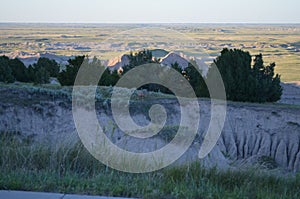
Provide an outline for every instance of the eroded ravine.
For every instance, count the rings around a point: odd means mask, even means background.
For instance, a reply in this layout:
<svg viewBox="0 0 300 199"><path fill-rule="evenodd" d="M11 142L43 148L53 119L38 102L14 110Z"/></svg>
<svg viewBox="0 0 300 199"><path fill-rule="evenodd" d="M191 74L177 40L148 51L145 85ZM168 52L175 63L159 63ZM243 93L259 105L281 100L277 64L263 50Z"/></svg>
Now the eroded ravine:
<svg viewBox="0 0 300 199"><path fill-rule="evenodd" d="M245 164L254 164L263 157L274 161L278 167L293 172L300 171L300 109L296 106L251 104L245 103L229 103L227 109L227 115L224 128L217 144L209 155L201 161L204 166L210 167L215 166L223 168ZM40 142L44 139L62 140L77 137L71 109L71 101L62 96L34 95L29 93L25 90L21 89L1 88L0 107L0 132L19 132L25 135L34 135ZM139 139L127 141L120 130L113 125L113 119L106 101L100 101L97 105L97 112L100 122L107 131L115 131L108 136L115 143L122 147L129 149L135 148L134 151L150 151L161 147L166 144L166 140L159 137L153 138L150 145L146 142L138 143ZM168 111L168 119L166 124L170 127L176 127L180 119L180 108L176 100L171 98L155 99L146 99L135 99L132 116L137 123L142 124L148 124L148 116L142 113L147 113L147 106L145 109L145 103L158 103L164 106ZM199 130L194 142L191 147L185 155L195 161L198 157L198 152L201 145L201 140L209 122L210 116L210 104L208 100L200 100L201 118ZM143 150L136 149L137 146L144 148Z"/></svg>

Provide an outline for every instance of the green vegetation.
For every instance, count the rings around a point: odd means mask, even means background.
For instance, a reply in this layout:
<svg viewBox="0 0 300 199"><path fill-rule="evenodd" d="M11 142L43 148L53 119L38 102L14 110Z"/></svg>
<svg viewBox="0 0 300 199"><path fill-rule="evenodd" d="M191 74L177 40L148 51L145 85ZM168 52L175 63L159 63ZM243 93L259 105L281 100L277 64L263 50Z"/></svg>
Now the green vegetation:
<svg viewBox="0 0 300 199"><path fill-rule="evenodd" d="M58 75L58 79L61 85L63 86L67 86L74 85L74 84L76 77L77 74L80 68L84 61L85 57L86 56L78 56L73 59L68 60L68 63L70 64L67 65L65 70L64 70L59 74Z"/></svg>
<svg viewBox="0 0 300 199"><path fill-rule="evenodd" d="M274 169L278 167L278 165L274 159L275 158L273 158L269 156L261 156L258 160L257 162L264 168L269 169Z"/></svg>
<svg viewBox="0 0 300 199"><path fill-rule="evenodd" d="M264 66L262 55L260 54L255 57L253 66L251 66L252 61L250 53L235 49L229 51L226 47L221 53L221 54L214 62L218 68L222 76L225 87L228 100L237 101L262 102L271 102L278 101L282 94L282 89L280 85L280 76L274 74L275 62L267 66ZM207 77L202 77L201 72L199 72L195 69L196 64L191 59L189 65L186 69L184 69L176 63L172 65L172 68L176 70L184 76L190 83L198 97L209 97L209 92L204 80L210 76L210 69ZM151 51L146 50L133 54L131 53L129 57L130 61L130 64L124 67L123 73L125 73L136 66L148 63L158 63L157 60L153 60ZM164 93L171 93L169 90L160 85L149 84L142 87L142 89L146 89L152 91L160 91ZM165 69L169 71L169 68Z"/></svg>
<svg viewBox="0 0 300 199"><path fill-rule="evenodd" d="M33 65L33 68L38 69L44 68L46 72L47 71L48 72L50 77L57 77L60 71L60 67L58 63L54 60L49 60L51 59L41 57L37 62L37 63Z"/></svg>
<svg viewBox="0 0 300 199"><path fill-rule="evenodd" d="M193 60L191 60L188 67L183 71L180 72L187 78L194 90L197 97L209 97L209 92L206 84L204 80L205 77L202 77L202 73L201 75L198 70L195 68L196 64L197 63L193 63Z"/></svg>
<svg viewBox="0 0 300 199"><path fill-rule="evenodd" d="M267 66L264 66L263 59L261 54L255 56L254 63L251 67L252 60L249 52L245 52L237 49L229 50L225 48L221 53L221 54L214 62L218 68L222 76L226 91L227 99L234 101L266 102L273 102L279 100L282 94L282 89L280 85L280 75L274 75L275 62Z"/></svg>
<svg viewBox="0 0 300 199"><path fill-rule="evenodd" d="M246 171L232 171L222 172L215 169L205 170L197 163L185 166L172 166L159 171L143 174L134 174L124 173L108 168L93 158L85 149L80 142L71 144L48 143L49 145L33 143L34 137L26 137L18 132L0 132L0 189L9 190L45 191L52 192L115 196L146 198L239 198L260 198L264 199L289 198L300 198L300 177L298 174L294 177L276 177L254 169Z"/></svg>
<svg viewBox="0 0 300 199"><path fill-rule="evenodd" d="M12 74L12 70L10 66L9 65L9 59L5 57L0 57L0 80L1 82L10 83L14 82L15 80L14 76Z"/></svg>
<svg viewBox="0 0 300 199"><path fill-rule="evenodd" d="M90 70L88 70L89 75L98 75L97 71L99 72L103 72L103 73L100 80L98 84L100 86L112 86L116 85L116 84L120 78L120 76L116 70L112 71L108 68L103 66L100 60L98 60L95 56L92 61L92 62L89 61L89 57L87 56L77 56L73 59L68 60L68 64L66 65L66 69L65 69L58 74L58 79L61 85L64 86L73 86L75 82L76 77L80 67L89 67ZM86 78L85 82L88 86L91 82L89 82L89 78ZM92 73L91 72L91 71L96 71Z"/></svg>
<svg viewBox="0 0 300 199"><path fill-rule="evenodd" d="M124 74L133 68L137 66L149 63L158 63L158 62L153 60L152 52L149 50L142 50L144 51L139 51L135 53L131 52L129 56L129 59L130 63L126 66L123 67L123 72Z"/></svg>
<svg viewBox="0 0 300 199"><path fill-rule="evenodd" d="M98 83L99 86L115 86L121 76L125 74L132 69L137 66L150 63L159 63L159 61L153 58L151 50L145 50L134 53L130 52L129 59L129 63L122 68L122 71L116 70L111 71L109 68L102 65L100 61L95 56L91 62L88 56L77 56L73 59L69 59L65 69L59 73L59 66L56 61L45 58L40 58L37 63L27 68L17 59L11 60L4 56L0 60L0 70L4 70L8 65L11 70L8 69L0 78L3 82L13 82L12 77L21 82L33 82L36 84L44 84L49 82L50 75L57 78L62 86L73 86L78 72L81 67L86 70L87 74L81 82L87 85L92 84L91 79L100 72L103 72L100 81ZM282 94L282 89L280 85L280 75L274 75L275 63L264 66L262 55L256 55L253 66L251 66L252 61L250 53L239 50L229 50L225 48L214 62L221 73L226 90L227 99L234 101L265 102L271 102L278 101ZM207 77L202 77L201 72L195 69L196 64L194 60L190 60L188 67L184 69L175 62L171 67L163 66L166 73L162 74L148 74L151 75L158 75L159 78L171 78L164 74L169 74L168 70L174 69L184 76L190 83L198 97L209 97L208 89L205 82L205 78L209 78L210 74L209 69ZM145 89L149 91L160 92L168 94L173 94L170 90L162 85L154 84L147 84L137 89Z"/></svg>
<svg viewBox="0 0 300 199"><path fill-rule="evenodd" d="M0 81L3 82L8 83L12 83L16 81L23 82L32 82L36 84L44 84L49 83L50 76L53 77L57 77L58 73L59 73L60 67L57 63L56 61L48 59L49 58L39 58L39 59L36 64L30 65L27 69L26 66L20 60L16 58L14 59L9 59L9 58L5 56L1 56L0 59Z"/></svg>
<svg viewBox="0 0 300 199"><path fill-rule="evenodd" d="M84 148L81 143L69 144L63 144L47 142L37 143L33 143L33 138L24 136L21 138L22 132L0 132L0 189L9 189L35 191L42 191L99 195L120 196L146 198L299 198L300 175L290 178L270 176L266 173L261 173L257 170L242 171L234 172L223 172L215 170L208 170L204 169L196 163L190 166L178 167L173 166L159 171L147 174L127 174L110 169L101 164L90 155ZM69 98L72 92L72 87L57 87L43 85L33 86L30 84L2 84L1 86L15 89L20 88L21 91L28 90L37 102L38 104L42 101L37 96L44 97L44 99L51 100L57 96ZM166 126L165 133L158 135L167 141L173 138L175 132L178 126ZM263 168L272 169L276 167L273 160L269 157L262 157L259 161ZM101 88L99 99L106 98L110 98L110 94L112 87ZM145 96L145 100L153 95L161 98L163 94L155 93L150 93ZM244 107L247 104L240 102L229 102L236 106ZM255 105L265 107L270 105L263 104ZM22 103L25 101L18 98L18 103ZM33 103L33 99L27 99L31 103ZM272 105L276 108L282 105ZM267 111L272 111L272 106ZM118 88L118 89L126 91L126 89Z"/></svg>
<svg viewBox="0 0 300 199"><path fill-rule="evenodd" d="M158 64L159 63L157 59L153 59L152 51L143 49L145 50L141 51L139 51L134 53L132 52L130 53L129 58L129 64L123 67L123 70L121 74L119 75L123 75L129 71L137 66L145 64L154 63ZM166 93L167 94L172 94L172 92L167 88L162 85L154 84L146 84L139 88L140 89L145 89L149 91ZM150 75L158 75L158 76L162 75L162 79L164 74L158 74L158 72ZM169 70L169 68L163 66L161 66L165 68L165 70Z"/></svg>
<svg viewBox="0 0 300 199"><path fill-rule="evenodd" d="M24 64L18 59L9 59L8 61L8 65L11 69L12 70L12 74L14 77L16 81L27 82L29 77L28 78L27 70ZM3 59L8 59L7 57L3 57Z"/></svg>

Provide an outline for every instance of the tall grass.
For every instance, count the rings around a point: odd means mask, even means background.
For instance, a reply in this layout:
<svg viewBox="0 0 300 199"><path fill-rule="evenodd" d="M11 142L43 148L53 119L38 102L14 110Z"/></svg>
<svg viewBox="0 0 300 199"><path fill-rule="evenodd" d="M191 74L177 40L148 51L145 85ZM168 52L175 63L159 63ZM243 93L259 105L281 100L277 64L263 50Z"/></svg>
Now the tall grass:
<svg viewBox="0 0 300 199"><path fill-rule="evenodd" d="M220 172L215 169L205 170L197 162L191 165L183 166L171 167L155 172L143 174L132 174L120 172L109 168L95 160L85 149L80 142L68 146L56 144L47 146L35 143L29 138L23 137L18 133L2 133L0 135L0 189L24 190L99 195L131 197L146 198L271 198L300 198L300 176L290 177L277 177L258 173L254 170L244 171L234 171Z"/></svg>

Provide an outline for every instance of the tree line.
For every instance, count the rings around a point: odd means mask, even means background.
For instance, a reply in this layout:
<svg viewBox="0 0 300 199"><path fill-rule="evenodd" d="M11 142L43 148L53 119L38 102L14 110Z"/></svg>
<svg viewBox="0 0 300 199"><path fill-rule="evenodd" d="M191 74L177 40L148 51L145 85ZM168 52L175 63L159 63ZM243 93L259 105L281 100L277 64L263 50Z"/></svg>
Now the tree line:
<svg viewBox="0 0 300 199"><path fill-rule="evenodd" d="M58 77L58 75L60 71L60 66L55 60L51 60L47 58L39 58L36 64L30 65L26 67L23 62L18 59L19 58L11 59L6 56L1 56L0 59L0 82L11 83L16 82L14 81L25 82L29 82L37 84L44 84L49 83L50 79L50 77Z"/></svg>
<svg viewBox="0 0 300 199"><path fill-rule="evenodd" d="M255 55L253 60L249 52L237 49L228 49L226 48L221 51L221 55L217 57L214 61L222 77L226 91L227 100L238 101L261 102L273 102L279 100L282 94L282 89L280 85L280 75L274 73L275 63L264 65L262 54ZM0 57L0 81L10 83L15 81L26 82L32 82L36 84L42 84L49 83L50 77L56 77L62 86L73 86L80 67L100 67L103 73L98 83L99 86L115 86L119 79L127 72L137 66L149 63L159 63L159 60L153 58L151 51L147 50L143 50L135 53L130 52L129 59L129 64L125 65L121 70L112 70L102 65L100 60L95 57L91 60L86 56L77 56L73 59L69 59L67 64L62 71L60 66L56 61L45 58L41 58L34 64L27 67L18 59L10 59L4 56ZM207 76L203 76L200 71L195 68L195 60L190 60L187 68L183 69L177 62L170 66L185 77L193 88L197 97L209 97L209 92L205 82L206 78L210 77L211 70L209 68ZM170 90L162 85L152 84L147 84L138 89L146 89L150 91L160 92L172 94ZM166 67L167 71L170 67Z"/></svg>

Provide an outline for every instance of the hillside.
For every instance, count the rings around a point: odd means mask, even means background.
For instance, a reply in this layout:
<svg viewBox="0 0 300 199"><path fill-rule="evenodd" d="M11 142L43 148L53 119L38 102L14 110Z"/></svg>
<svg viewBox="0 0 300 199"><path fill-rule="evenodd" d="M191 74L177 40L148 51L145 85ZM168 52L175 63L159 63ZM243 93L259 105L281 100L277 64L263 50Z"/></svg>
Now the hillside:
<svg viewBox="0 0 300 199"><path fill-rule="evenodd" d="M206 167L216 167L220 169L233 168L242 168L255 165L264 168L269 164L268 169L278 169L283 172L293 172L300 171L300 107L295 105L237 103L229 102L225 124L222 134L212 152L205 158L199 161ZM70 96L71 89L56 90L44 88L35 88L15 86L2 86L0 101L0 132L17 132L23 136L29 136L40 142L47 144L52 143L76 141L78 139L72 115ZM134 121L141 125L149 122L147 114L151 105L158 103L166 108L168 116L165 129L156 136L142 140L135 138L131 139L122 132L113 122L108 92L109 88L103 88L96 103L98 118L102 126L106 128L106 133L113 143L130 151L141 152L153 151L163 146L172 139L180 121L180 108L176 99L171 96L146 93L144 98L134 97L131 106L131 113ZM210 102L205 99L200 99L201 114L200 125L198 135L190 148L177 163L181 164L187 161L198 161L198 152L202 142L202 138L208 124L210 116Z"/></svg>

